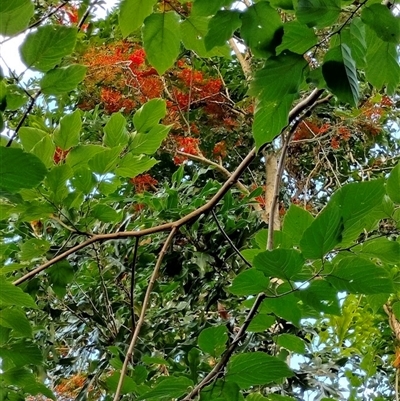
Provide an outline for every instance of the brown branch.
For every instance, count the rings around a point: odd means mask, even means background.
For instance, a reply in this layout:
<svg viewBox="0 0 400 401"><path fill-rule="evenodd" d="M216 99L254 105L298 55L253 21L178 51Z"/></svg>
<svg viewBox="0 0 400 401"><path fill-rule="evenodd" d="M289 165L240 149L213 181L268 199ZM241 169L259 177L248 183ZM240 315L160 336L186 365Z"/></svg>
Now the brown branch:
<svg viewBox="0 0 400 401"><path fill-rule="evenodd" d="M293 110L298 110L297 116L289 117L289 121L293 121L296 117L297 119L288 132L286 137L283 141L283 144L278 164L277 173L275 178L274 191L274 195L272 199L269 217L267 247L268 251L273 249L274 229L274 221L279 198L280 185L285 165L288 148L294 132L299 124L305 116L306 112L300 119L298 117L301 112L308 108L307 113L311 111L315 106L319 104L318 97L325 91L322 89L315 89L308 98L298 104ZM310 99L314 99L308 104L304 101L310 98ZM329 97L325 98L329 100Z"/></svg>
<svg viewBox="0 0 400 401"><path fill-rule="evenodd" d="M251 68L250 64L240 51L234 39L232 38L230 39L229 40L229 44L231 48L234 52L241 66L243 72L247 80L250 77L251 73Z"/></svg>
<svg viewBox="0 0 400 401"><path fill-rule="evenodd" d="M148 307L152 290L157 279L162 261L171 243L174 236L177 231L177 226L171 226L171 230L169 235L166 240L160 252L155 266L148 285L145 296L142 306L141 312L126 355L123 365L121 369L120 376L117 388L114 396L113 401L118 401L120 395L124 380L125 375L127 371L129 362L132 356L138 337L142 325L143 325Z"/></svg>
<svg viewBox="0 0 400 401"><path fill-rule="evenodd" d="M36 275L59 261L64 259L70 255L96 242L121 239L132 237L139 237L151 234L171 230L174 226L178 229L182 226L198 218L199 216L213 208L223 197L232 186L238 181L240 177L256 156L256 148L253 148L236 169L212 198L202 206L178 220L142 230L128 231L123 231L106 234L95 235L59 255L34 269L18 279L14 281L13 285L18 285L30 279ZM289 122L297 117L302 110L314 104L314 103L322 93L323 89L318 91L313 91L308 97L304 99L295 106L289 114Z"/></svg>
<svg viewBox="0 0 400 401"><path fill-rule="evenodd" d="M41 94L41 90L39 90L31 99L29 104L27 108L17 126L14 131L14 132L11 136L6 145L6 147L10 147L12 143L18 134L19 131L23 125L28 116L32 110L37 100Z"/></svg>

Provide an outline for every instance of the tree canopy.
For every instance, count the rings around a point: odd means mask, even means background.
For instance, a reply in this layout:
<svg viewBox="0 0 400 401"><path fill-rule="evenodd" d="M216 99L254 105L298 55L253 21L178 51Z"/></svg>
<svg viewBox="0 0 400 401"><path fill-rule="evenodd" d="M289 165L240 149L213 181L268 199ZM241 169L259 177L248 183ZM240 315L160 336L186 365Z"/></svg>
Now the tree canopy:
<svg viewBox="0 0 400 401"><path fill-rule="evenodd" d="M100 0L14 0L0 3L0 44L22 37L19 55L27 70L22 75L11 68L12 55L2 54L3 67L0 71L0 257L0 400L199 400L203 401L392 400L399 398L400 340L400 73L399 56L400 32L400 4L370 0L121 0L104 19L96 18L96 11L105 4Z"/></svg>

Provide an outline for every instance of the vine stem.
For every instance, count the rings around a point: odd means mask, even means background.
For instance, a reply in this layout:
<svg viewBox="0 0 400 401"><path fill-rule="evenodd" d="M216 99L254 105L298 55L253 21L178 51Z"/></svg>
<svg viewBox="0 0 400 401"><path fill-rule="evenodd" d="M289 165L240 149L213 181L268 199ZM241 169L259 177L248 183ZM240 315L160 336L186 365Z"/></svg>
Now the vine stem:
<svg viewBox="0 0 400 401"><path fill-rule="evenodd" d="M177 227L173 226L160 252L146 291L139 319L138 320L127 352L125 358L121 371L119 380L117 388L114 396L113 401L117 401L120 397L122 388L124 382L124 378L127 372L129 362L133 354L134 349L139 335L140 330L144 322L146 313L148 308L151 294L155 283L159 274L160 267L162 263L164 257L177 231Z"/></svg>

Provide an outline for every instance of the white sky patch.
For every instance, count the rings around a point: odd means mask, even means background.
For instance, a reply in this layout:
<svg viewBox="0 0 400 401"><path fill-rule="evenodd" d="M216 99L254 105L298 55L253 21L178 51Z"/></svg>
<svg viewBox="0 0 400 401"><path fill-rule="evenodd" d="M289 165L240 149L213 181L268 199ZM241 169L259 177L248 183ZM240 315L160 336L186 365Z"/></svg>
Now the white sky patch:
<svg viewBox="0 0 400 401"><path fill-rule="evenodd" d="M23 75L23 81L26 81L35 76L37 76L37 73L28 69L27 68L20 58L19 49L29 31L9 39L0 35L0 66L2 69L4 74L8 76L10 70L18 76ZM96 6L93 13L96 20L105 18L109 11L111 11L121 0L104 0L101 6Z"/></svg>

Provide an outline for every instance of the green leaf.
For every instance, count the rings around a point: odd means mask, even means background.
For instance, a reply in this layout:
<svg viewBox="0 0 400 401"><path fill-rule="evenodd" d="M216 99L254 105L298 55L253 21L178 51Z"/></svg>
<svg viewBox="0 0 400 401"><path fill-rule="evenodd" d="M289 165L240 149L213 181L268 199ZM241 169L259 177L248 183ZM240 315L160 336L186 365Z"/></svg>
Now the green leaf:
<svg viewBox="0 0 400 401"><path fill-rule="evenodd" d="M123 37L125 38L133 32L142 26L144 20L152 13L154 5L157 3L157 0L123 0L120 5L119 14L119 24Z"/></svg>
<svg viewBox="0 0 400 401"><path fill-rule="evenodd" d="M340 0L299 0L296 9L296 15L299 22L306 25L310 27L314 27L321 28L334 24L338 18L340 14L341 10L341 4Z"/></svg>
<svg viewBox="0 0 400 401"><path fill-rule="evenodd" d="M97 153L90 159L88 163L90 168L91 168L92 172L97 173L102 175L104 174L113 172L118 163L123 163L128 159L130 155L125 156L121 162L119 157L122 150L122 146L118 146L110 149L106 149L101 152Z"/></svg>
<svg viewBox="0 0 400 401"><path fill-rule="evenodd" d="M208 51L205 44L205 38L208 32L208 26L210 19L204 16L193 16L193 13L190 17L185 19L181 24L181 32L182 42L185 48L193 51L201 57L211 57L218 56L227 58L231 58L230 49L228 45L216 47Z"/></svg>
<svg viewBox="0 0 400 401"><path fill-rule="evenodd" d="M209 22L207 35L205 36L204 41L206 48L208 51L216 47L225 45L228 40L232 37L235 30L241 26L241 14L236 10L220 10L213 16Z"/></svg>
<svg viewBox="0 0 400 401"><path fill-rule="evenodd" d="M305 341L300 338L294 335L285 333L278 336L277 341L276 341L278 345L296 353L300 354L304 354L306 350Z"/></svg>
<svg viewBox="0 0 400 401"><path fill-rule="evenodd" d="M376 238L363 243L361 253L360 251L359 256L367 256L373 259L380 259L382 262L392 264L398 264L400 260L400 243L396 241L390 240L386 238Z"/></svg>
<svg viewBox="0 0 400 401"><path fill-rule="evenodd" d="M8 147L0 147L0 190L4 190L9 192L14 193L23 188L34 188L43 180L47 173L47 169L37 156L24 152L20 149Z"/></svg>
<svg viewBox="0 0 400 401"><path fill-rule="evenodd" d="M10 283L0 276L0 289L1 287L0 296L0 307L2 308L5 306L12 306L27 307L37 309L37 306L33 299L27 294L25 293L19 288Z"/></svg>
<svg viewBox="0 0 400 401"><path fill-rule="evenodd" d="M45 25L38 28L37 31L28 34L24 42L20 48L21 57L26 66L29 68L44 72L46 72L53 68L58 64L59 64L62 58L72 53L75 45L77 34L76 28L73 28L62 26Z"/></svg>
<svg viewBox="0 0 400 401"><path fill-rule="evenodd" d="M55 144L63 150L67 150L74 146L79 145L80 136L82 125L81 113L79 109L76 109L73 113L65 115L60 121L59 127L55 130L54 135L54 140Z"/></svg>
<svg viewBox="0 0 400 401"><path fill-rule="evenodd" d="M87 67L82 65L75 64L66 67L56 68L49 71L45 74L40 83L40 86L43 93L47 95L59 95L74 90L78 85L84 78L86 73Z"/></svg>
<svg viewBox="0 0 400 401"><path fill-rule="evenodd" d="M310 226L314 219L312 215L306 210L292 203L285 215L283 223L283 232L287 234L292 240L294 245L299 245L301 239L305 230Z"/></svg>
<svg viewBox="0 0 400 401"><path fill-rule="evenodd" d="M156 152L159 148L161 144L167 136L172 126L165 126L160 124L152 127L148 133L138 133L134 134L130 147L133 154L146 154L150 155Z"/></svg>
<svg viewBox="0 0 400 401"><path fill-rule="evenodd" d="M139 109L135 113L133 118L133 122L137 132L142 133L146 133L150 131L153 127L157 125L161 119L165 117L166 113L166 104L165 100L161 99L152 99L146 103Z"/></svg>
<svg viewBox="0 0 400 401"><path fill-rule="evenodd" d="M252 320L247 330L250 332L262 332L266 330L272 326L275 322L276 321L274 316L265 314L258 313Z"/></svg>
<svg viewBox="0 0 400 401"><path fill-rule="evenodd" d="M242 272L233 280L232 285L228 289L232 294L240 296L247 295L252 295L260 293L258 292L263 292L267 290L269 285L269 279L261 272L254 269L250 269Z"/></svg>
<svg viewBox="0 0 400 401"><path fill-rule="evenodd" d="M130 394L137 391L138 386L135 382L131 377L125 375L124 378L123 384L121 390L121 394ZM106 380L107 388L112 391L115 392L118 386L119 381L120 377L120 373L116 371L115 371L110 375L112 376L107 377Z"/></svg>
<svg viewBox="0 0 400 401"><path fill-rule="evenodd" d="M200 334L198 338L198 345L202 351L209 354L214 357L218 357L226 350L228 340L228 336L226 326L218 326L214 327L210 327L203 330Z"/></svg>
<svg viewBox="0 0 400 401"><path fill-rule="evenodd" d="M244 397L241 393L239 386L235 383L230 383L220 379L205 387L201 390L200 399L202 401L244 401Z"/></svg>
<svg viewBox="0 0 400 401"><path fill-rule="evenodd" d="M66 163L71 167L75 169L79 168L83 166L87 166L89 161L93 158L93 156L105 150L104 146L89 144L85 145L79 145L73 148L68 154L66 159Z"/></svg>
<svg viewBox="0 0 400 401"><path fill-rule="evenodd" d="M341 217L339 207L327 206L322 211L305 231L300 241L300 247L304 256L309 259L322 259L326 253L332 250L335 246L341 242L344 228L342 215Z"/></svg>
<svg viewBox="0 0 400 401"><path fill-rule="evenodd" d="M302 300L303 304L311 307L319 313L321 312L329 314L337 315L341 315L341 309L339 303L336 289L332 285L326 281L322 280L313 280L308 287L296 293L297 296Z"/></svg>
<svg viewBox="0 0 400 401"><path fill-rule="evenodd" d="M392 310L397 320L400 321L400 301L399 301L392 303Z"/></svg>
<svg viewBox="0 0 400 401"><path fill-rule="evenodd" d="M273 313L278 316L292 323L298 327L300 323L301 316L301 312L298 306L298 300L293 293L276 298L268 298L263 301L261 309L266 312Z"/></svg>
<svg viewBox="0 0 400 401"><path fill-rule="evenodd" d="M16 368L23 367L27 365L41 365L43 361L42 353L38 346L24 341L8 345L4 347L0 347L0 358L8 359L12 361L12 362Z"/></svg>
<svg viewBox="0 0 400 401"><path fill-rule="evenodd" d="M22 107L26 102L28 98L27 94L18 86L16 85L8 85L7 88L6 100L7 104L7 109L10 110L16 110Z"/></svg>
<svg viewBox="0 0 400 401"><path fill-rule="evenodd" d="M283 128L287 126L288 122L288 117L291 106L297 95L292 95L290 96L286 96L279 100L270 102L261 101L257 103L252 129L257 149L266 143L271 142L281 133Z"/></svg>
<svg viewBox="0 0 400 401"><path fill-rule="evenodd" d="M174 12L167 12L163 13L155 13L146 18L144 22L143 33L143 41L148 60L155 68L160 75L164 74L166 70L172 67L180 51L180 27L178 14Z"/></svg>
<svg viewBox="0 0 400 401"><path fill-rule="evenodd" d="M68 261L64 260L57 263L52 266L46 271L48 275L50 282L54 291L61 299L65 296L66 292L66 286L73 280L75 272L73 268Z"/></svg>
<svg viewBox="0 0 400 401"><path fill-rule="evenodd" d="M22 127L19 132L19 137L25 150L37 156L44 164L47 168L52 167L54 163L53 158L55 150L55 146L52 139L48 133L39 129L27 127Z"/></svg>
<svg viewBox="0 0 400 401"><path fill-rule="evenodd" d="M110 222L117 223L121 218L120 214L115 210L109 206L108 205L98 204L93 209L91 214L96 218L103 222Z"/></svg>
<svg viewBox="0 0 400 401"><path fill-rule="evenodd" d="M355 63L351 55L351 49L345 44L331 49L326 53L322 67L322 73L329 89L341 100L354 106L358 105L359 93L357 74Z"/></svg>
<svg viewBox="0 0 400 401"><path fill-rule="evenodd" d="M71 185L76 189L80 191L85 194L89 194L93 189L97 182L95 177L91 171L86 167L81 167L76 170L71 178Z"/></svg>
<svg viewBox="0 0 400 401"><path fill-rule="evenodd" d="M163 398L174 399L180 397L187 392L188 388L193 385L193 381L184 376L176 377L170 376L162 379L153 389L137 398L137 400L159 400Z"/></svg>
<svg viewBox="0 0 400 401"><path fill-rule="evenodd" d="M379 90L385 85L387 86L387 91L389 94L394 92L400 80L400 68L398 58L397 45L390 42L385 42L378 37L371 29L367 28L366 31L367 53L366 58L367 61L365 71L367 80Z"/></svg>
<svg viewBox="0 0 400 401"><path fill-rule="evenodd" d="M234 382L238 384L240 388L245 389L253 386L262 385L273 382L278 382L285 378L293 376L293 372L289 368L286 363L277 358L262 352L254 352L250 353L243 353L232 357L228 364L227 369L226 380L229 382Z"/></svg>
<svg viewBox="0 0 400 401"><path fill-rule="evenodd" d="M11 328L14 336L19 335L23 337L32 337L32 328L30 322L23 311L21 309L13 308L7 308L0 311L0 325L4 327Z"/></svg>
<svg viewBox="0 0 400 401"><path fill-rule="evenodd" d="M2 1L0 4L0 35L7 36L11 36L16 34L22 31L27 28L30 20L34 13L34 6L31 0L13 0L11 1Z"/></svg>
<svg viewBox="0 0 400 401"><path fill-rule="evenodd" d="M105 146L112 148L119 145L126 145L128 142L128 137L126 129L126 119L122 114L118 112L119 113L113 113L104 128L104 134L103 142Z"/></svg>
<svg viewBox="0 0 400 401"><path fill-rule="evenodd" d="M73 176L73 172L71 168L66 164L62 165L58 165L51 170L47 176L46 180L46 184L52 193L52 199L54 203L59 203L68 196L69 190L67 185L67 181Z"/></svg>
<svg viewBox="0 0 400 401"><path fill-rule="evenodd" d="M20 257L22 261L35 259L38 258L42 258L50 248L50 243L43 239L34 238L27 240L21 244L21 252Z"/></svg>
<svg viewBox="0 0 400 401"><path fill-rule="evenodd" d="M342 259L335 267L332 272L326 279L333 284L338 291L347 291L351 293L371 294L388 293L392 293L393 289L393 284L387 271L387 270L363 258L357 257L356 256Z"/></svg>
<svg viewBox="0 0 400 401"><path fill-rule="evenodd" d="M352 57L356 63L359 68L364 68L366 65L366 56L367 50L366 37L365 26L360 18L354 18L350 25L347 29L343 29L340 34L340 43L346 44L351 50Z"/></svg>
<svg viewBox="0 0 400 401"><path fill-rule="evenodd" d="M314 30L309 28L302 24L297 21L292 21L284 24L284 34L282 42L276 49L277 55L285 50L288 50L294 53L303 54L317 43L318 39L314 32Z"/></svg>
<svg viewBox="0 0 400 401"><path fill-rule="evenodd" d="M260 57L267 58L275 54L275 49L281 42L283 34L283 26L278 12L270 6L268 2L264 1L260 1L246 9L242 16L242 22L241 35L256 57Z"/></svg>
<svg viewBox="0 0 400 401"><path fill-rule="evenodd" d="M384 217L383 213L376 215L372 212L381 208L384 201L385 190L383 180L373 180L366 182L362 182L352 183L344 186L333 195L328 205L339 208L343 219L344 226L344 230L342 234L342 246L347 244L356 239L365 228L368 231L374 228L379 220Z"/></svg>
<svg viewBox="0 0 400 401"><path fill-rule="evenodd" d="M382 41L395 43L397 46L400 41L400 19L392 13L392 12L386 5L380 4L372 4L367 7L363 8L361 16L363 22L371 28Z"/></svg>
<svg viewBox="0 0 400 401"><path fill-rule="evenodd" d="M234 0L195 0L192 7L192 14L195 15L205 16L209 16L214 14L223 7L229 6L233 1Z"/></svg>
<svg viewBox="0 0 400 401"><path fill-rule="evenodd" d="M301 254L297 251L293 249L275 249L273 250L259 253L253 260L253 267L262 272L267 276L279 278L285 280L293 280L295 277L301 270L304 264L304 260Z"/></svg>
<svg viewBox="0 0 400 401"><path fill-rule="evenodd" d="M386 191L389 196L392 200L394 202L400 204L400 163L398 163L391 171L386 184Z"/></svg>
<svg viewBox="0 0 400 401"><path fill-rule="evenodd" d="M129 154L120 162L116 172L116 174L122 177L131 178L135 177L140 174L141 174L150 169L159 162L153 158L145 156L134 156L133 154Z"/></svg>

